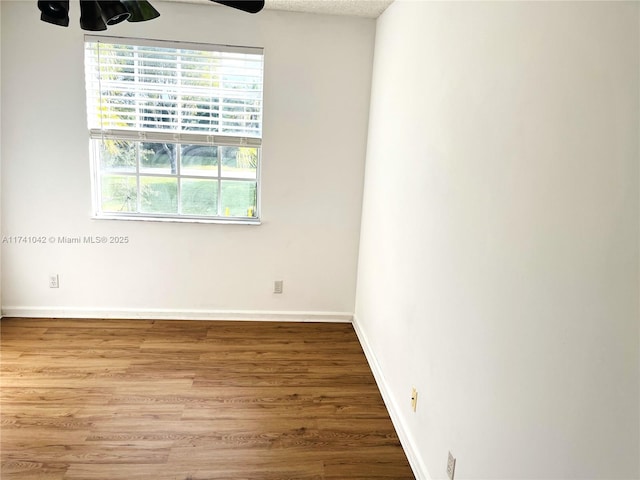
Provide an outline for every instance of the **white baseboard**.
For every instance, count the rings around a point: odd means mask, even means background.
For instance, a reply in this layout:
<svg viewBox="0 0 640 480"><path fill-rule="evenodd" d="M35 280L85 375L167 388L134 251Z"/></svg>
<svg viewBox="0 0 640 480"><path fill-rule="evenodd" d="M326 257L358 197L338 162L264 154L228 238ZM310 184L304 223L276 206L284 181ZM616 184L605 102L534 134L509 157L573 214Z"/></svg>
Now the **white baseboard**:
<svg viewBox="0 0 640 480"><path fill-rule="evenodd" d="M418 480L431 480L432 477L428 474L426 466L413 439L408 430L399 413L400 411L397 404L394 400L376 357L367 338L358 321L358 317L354 314L353 319L353 325L371 369L388 411L415 477Z"/></svg>
<svg viewBox="0 0 640 480"><path fill-rule="evenodd" d="M132 319L169 320L224 320L247 321L278 321L301 322L323 322L350 323L353 317L353 313L345 312L301 311L267 311L235 310L191 310L169 309L138 309L130 308L116 309L65 307L37 307L3 306L2 311L2 317L36 318L77 318Z"/></svg>

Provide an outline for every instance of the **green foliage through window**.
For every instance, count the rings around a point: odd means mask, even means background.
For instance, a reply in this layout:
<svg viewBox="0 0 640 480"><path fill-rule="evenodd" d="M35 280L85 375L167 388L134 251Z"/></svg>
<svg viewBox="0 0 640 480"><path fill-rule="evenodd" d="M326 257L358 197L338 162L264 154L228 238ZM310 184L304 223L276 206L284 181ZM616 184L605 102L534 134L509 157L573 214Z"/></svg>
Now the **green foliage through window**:
<svg viewBox="0 0 640 480"><path fill-rule="evenodd" d="M134 142L130 141L94 140L94 147L98 152L101 168L100 175L101 191L100 210L107 213L134 213L158 215L230 218L257 218L258 148L200 145L184 145Z"/></svg>

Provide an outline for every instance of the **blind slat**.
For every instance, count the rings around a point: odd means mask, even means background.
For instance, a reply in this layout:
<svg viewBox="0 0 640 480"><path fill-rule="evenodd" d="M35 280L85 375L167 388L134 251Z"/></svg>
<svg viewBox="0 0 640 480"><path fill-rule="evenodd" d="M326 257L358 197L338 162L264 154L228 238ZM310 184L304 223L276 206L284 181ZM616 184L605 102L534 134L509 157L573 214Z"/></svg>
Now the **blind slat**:
<svg viewBox="0 0 640 480"><path fill-rule="evenodd" d="M85 35L85 42L96 42L111 43L117 45L121 48L134 45L144 48L149 48L168 47L173 49L178 48L189 51L205 51L222 52L232 54L241 54L245 53L261 55L262 49L258 47L253 47L239 46L202 44L191 42L176 42L163 40L141 39L137 39L122 37L118 37L94 35Z"/></svg>

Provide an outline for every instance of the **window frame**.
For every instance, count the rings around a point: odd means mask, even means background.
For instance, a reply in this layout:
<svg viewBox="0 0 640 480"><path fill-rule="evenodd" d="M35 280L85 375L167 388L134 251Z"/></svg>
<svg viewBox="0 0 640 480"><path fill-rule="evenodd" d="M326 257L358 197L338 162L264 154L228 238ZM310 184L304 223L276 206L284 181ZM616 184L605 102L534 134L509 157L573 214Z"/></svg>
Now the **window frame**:
<svg viewBox="0 0 640 480"><path fill-rule="evenodd" d="M227 135L215 132L208 133L183 131L158 131L139 129L121 129L89 128L91 185L92 195L92 219L202 223L237 224L261 225L261 179L263 148L262 129L264 109L264 52L262 48L207 44L105 36L85 35L84 44L85 52L88 44L103 41L111 44L168 48L223 52L259 54L262 58L262 69L260 107L260 137L250 137L234 135ZM141 211L140 190L141 179L145 177L160 178L175 178L177 186L176 195L176 213L149 213ZM136 211L120 213L102 209L102 182L101 177L104 173L135 178L136 186ZM215 181L217 186L216 215L182 214L181 184L184 179ZM225 181L245 183L255 185L255 209L252 216L225 216L222 210L222 185ZM134 171L103 170L99 149L102 141L106 139L129 142L135 145L136 150ZM256 149L257 157L255 179L238 177L223 174L221 147L244 147ZM140 146L144 143L162 143L176 145L175 173L147 172L141 170L141 159ZM182 164L183 146L199 145L217 148L217 171L214 176L182 173ZM89 107L87 106L88 126L91 125ZM89 93L87 89L85 98L89 103ZM87 61L85 56L85 69L87 69Z"/></svg>

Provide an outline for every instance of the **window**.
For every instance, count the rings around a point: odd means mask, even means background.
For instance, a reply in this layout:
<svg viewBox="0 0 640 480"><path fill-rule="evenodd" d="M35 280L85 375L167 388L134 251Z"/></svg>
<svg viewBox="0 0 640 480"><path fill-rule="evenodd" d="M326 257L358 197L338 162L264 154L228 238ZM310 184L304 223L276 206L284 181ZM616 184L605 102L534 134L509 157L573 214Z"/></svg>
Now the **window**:
<svg viewBox="0 0 640 480"><path fill-rule="evenodd" d="M262 126L263 53L261 49L88 36L85 40L87 110L92 162L94 206L95 216L105 218L163 218L199 221L259 222L259 190Z"/></svg>

